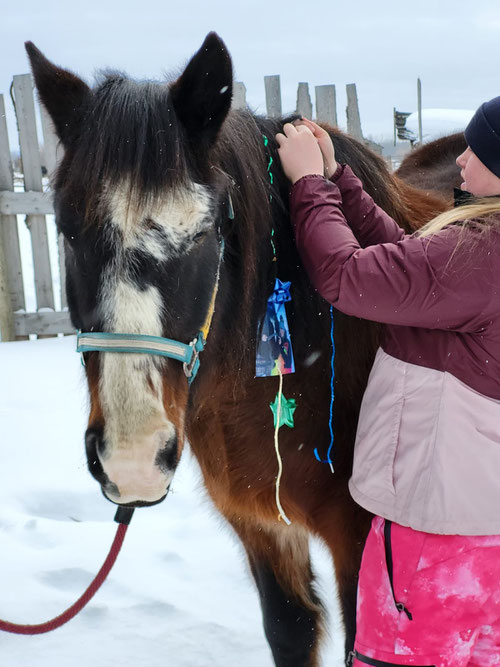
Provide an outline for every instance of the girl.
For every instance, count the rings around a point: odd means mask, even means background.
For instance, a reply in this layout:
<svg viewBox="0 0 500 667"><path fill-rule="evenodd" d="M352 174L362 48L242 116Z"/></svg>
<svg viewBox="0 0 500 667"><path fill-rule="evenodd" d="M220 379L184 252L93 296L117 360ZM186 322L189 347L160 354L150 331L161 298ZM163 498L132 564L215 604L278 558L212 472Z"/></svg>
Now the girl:
<svg viewBox="0 0 500 667"><path fill-rule="evenodd" d="M297 246L312 282L322 296L341 312L386 324L384 339L377 353L360 411L350 490L355 501L375 515L366 544L360 571L354 665L409 665L451 667L500 665L500 96L482 105L464 132L469 148L456 159L464 182L461 187L476 197L472 204L441 214L414 235L405 235L398 225L374 203L348 165L337 165L330 135L309 120L298 126L287 124L277 138L283 169L292 183L290 209Z"/></svg>

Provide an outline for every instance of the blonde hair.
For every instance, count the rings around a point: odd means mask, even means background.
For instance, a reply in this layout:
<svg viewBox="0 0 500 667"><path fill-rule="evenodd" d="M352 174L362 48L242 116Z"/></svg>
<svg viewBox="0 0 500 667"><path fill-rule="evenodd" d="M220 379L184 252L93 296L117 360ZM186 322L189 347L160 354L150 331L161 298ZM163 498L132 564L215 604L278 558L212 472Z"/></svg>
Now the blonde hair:
<svg viewBox="0 0 500 667"><path fill-rule="evenodd" d="M478 199L470 204L465 205L443 212L428 222L417 232L417 236L424 237L430 236L440 231L448 225L457 222L464 222L463 228L465 229L473 224L476 230L480 226L486 230L498 225L500 230L500 196Z"/></svg>

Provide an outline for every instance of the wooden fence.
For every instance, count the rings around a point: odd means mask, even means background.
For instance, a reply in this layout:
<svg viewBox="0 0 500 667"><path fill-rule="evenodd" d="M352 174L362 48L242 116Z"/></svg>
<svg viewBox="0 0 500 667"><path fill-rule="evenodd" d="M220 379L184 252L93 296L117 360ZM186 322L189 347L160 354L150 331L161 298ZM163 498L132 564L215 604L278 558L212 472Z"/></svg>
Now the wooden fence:
<svg viewBox="0 0 500 667"><path fill-rule="evenodd" d="M64 252L61 237L57 243L57 281L53 279L49 249L49 232L55 235L52 200L48 187L48 178L42 178L42 173L50 178L63 151L58 144L51 122L43 107L39 108L42 137L41 147L38 137L32 78L30 74L14 76L11 90L17 120L23 177L16 180L13 168L5 112L4 98L0 94L0 341L22 339L32 335L42 336L74 333L67 310L65 287ZM21 259L18 225L23 223L17 216L25 216L25 222L30 234L34 274L34 308L28 311L25 298L26 272ZM337 126L336 91L334 85L315 86L316 119ZM280 79L279 75L264 77L267 115L278 118L282 113ZM347 89L347 127L349 134L363 141L355 84L348 84ZM307 82L298 84L296 111L308 117L313 118L312 103ZM246 107L246 89L243 83L236 82L234 88L233 107L240 108Z"/></svg>
<svg viewBox="0 0 500 667"><path fill-rule="evenodd" d="M43 172L49 177L55 168L57 159L57 140L50 120L44 109L40 107L40 116L43 141L43 149L39 145L31 74L14 76L11 91L16 113L22 169L22 180L15 177L12 163L3 96L0 95L0 333L2 341L24 338L32 334L45 335L74 332L67 313L66 304L62 239L59 243L58 266L60 293L56 296L50 260L47 215L54 215L51 196L47 189L47 179L42 177ZM18 215L23 215L30 235L33 261L35 308L29 312L26 306L25 291L26 269L21 260L21 249L19 241ZM61 308L56 311L56 300ZM51 231L55 234L52 220Z"/></svg>

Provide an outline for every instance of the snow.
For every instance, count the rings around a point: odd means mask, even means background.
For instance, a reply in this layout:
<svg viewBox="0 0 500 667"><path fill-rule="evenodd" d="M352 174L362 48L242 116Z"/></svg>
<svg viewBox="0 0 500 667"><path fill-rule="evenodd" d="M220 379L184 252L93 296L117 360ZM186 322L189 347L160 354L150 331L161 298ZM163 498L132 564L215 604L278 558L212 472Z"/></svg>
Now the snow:
<svg viewBox="0 0 500 667"><path fill-rule="evenodd" d="M106 667L110 665L152 667L271 667L273 663L262 630L259 602L240 545L206 497L195 460L186 452L174 480L172 492L161 505L136 511L114 569L104 585L82 613L60 630L46 635L26 637L0 633L0 667ZM0 344L0 449L3 463L0 474L0 618L19 623L39 623L60 614L80 596L103 562L115 534L114 507L104 499L86 467L83 443L87 404L85 380L73 337ZM329 555L319 543L313 542L313 564L319 576L319 586L331 615L329 626L334 639L325 646L322 663L333 667L342 665L343 640L333 583L333 570Z"/></svg>
<svg viewBox="0 0 500 667"><path fill-rule="evenodd" d="M470 110L428 108L422 110L422 131L424 143L432 141L443 136L464 130L475 112ZM418 112L413 112L406 120L406 128L412 132L417 140L418 138Z"/></svg>

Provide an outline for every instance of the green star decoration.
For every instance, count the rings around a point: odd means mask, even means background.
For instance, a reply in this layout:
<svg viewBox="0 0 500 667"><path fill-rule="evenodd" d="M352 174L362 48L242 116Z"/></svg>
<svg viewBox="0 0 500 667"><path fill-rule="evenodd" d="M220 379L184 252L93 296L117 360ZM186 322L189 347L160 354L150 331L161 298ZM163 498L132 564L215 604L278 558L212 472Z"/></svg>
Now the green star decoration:
<svg viewBox="0 0 500 667"><path fill-rule="evenodd" d="M294 428L294 418L293 416L296 409L296 399L286 399L282 393L281 395L281 406L279 418L279 427L286 425L291 428ZM275 398L273 403L269 404L274 417L274 426L276 427L278 416L277 417L279 398L279 392Z"/></svg>

